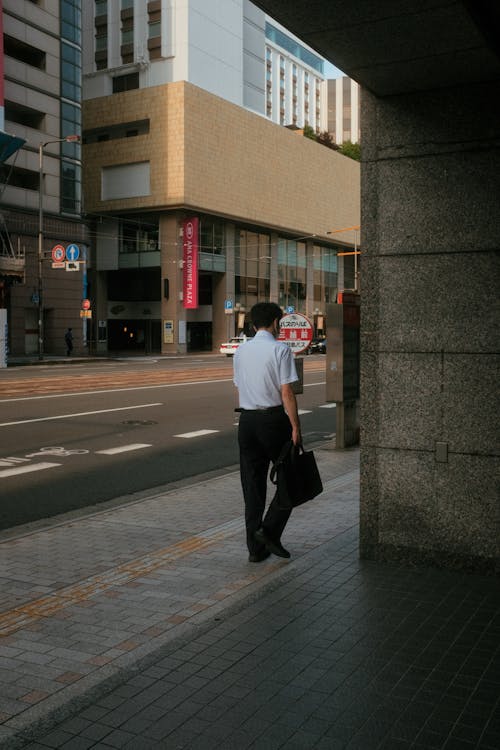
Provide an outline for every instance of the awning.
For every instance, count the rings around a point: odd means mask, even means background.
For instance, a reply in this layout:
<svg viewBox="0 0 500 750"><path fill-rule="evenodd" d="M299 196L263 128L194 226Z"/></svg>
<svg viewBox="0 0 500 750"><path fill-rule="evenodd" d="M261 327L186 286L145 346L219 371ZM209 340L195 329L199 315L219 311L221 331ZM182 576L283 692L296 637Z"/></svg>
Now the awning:
<svg viewBox="0 0 500 750"><path fill-rule="evenodd" d="M0 163L4 162L12 155L23 146L26 141L24 139L14 136L8 134L3 131L0 131Z"/></svg>

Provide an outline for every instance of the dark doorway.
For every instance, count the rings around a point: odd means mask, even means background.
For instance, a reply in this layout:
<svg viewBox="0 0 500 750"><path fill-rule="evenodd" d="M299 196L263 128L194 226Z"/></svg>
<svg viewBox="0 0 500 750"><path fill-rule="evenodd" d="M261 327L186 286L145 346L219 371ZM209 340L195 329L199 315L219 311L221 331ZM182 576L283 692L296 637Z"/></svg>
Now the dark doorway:
<svg viewBox="0 0 500 750"><path fill-rule="evenodd" d="M187 322L187 351L212 351L212 322Z"/></svg>

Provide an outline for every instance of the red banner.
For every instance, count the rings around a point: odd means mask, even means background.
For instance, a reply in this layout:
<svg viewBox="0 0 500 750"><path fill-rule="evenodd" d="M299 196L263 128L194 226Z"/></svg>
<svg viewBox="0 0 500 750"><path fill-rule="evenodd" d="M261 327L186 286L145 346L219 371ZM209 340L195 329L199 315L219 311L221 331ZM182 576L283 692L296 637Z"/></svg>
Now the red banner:
<svg viewBox="0 0 500 750"><path fill-rule="evenodd" d="M198 307L198 248L199 221L198 217L194 217L183 222L183 307L187 309L193 309Z"/></svg>

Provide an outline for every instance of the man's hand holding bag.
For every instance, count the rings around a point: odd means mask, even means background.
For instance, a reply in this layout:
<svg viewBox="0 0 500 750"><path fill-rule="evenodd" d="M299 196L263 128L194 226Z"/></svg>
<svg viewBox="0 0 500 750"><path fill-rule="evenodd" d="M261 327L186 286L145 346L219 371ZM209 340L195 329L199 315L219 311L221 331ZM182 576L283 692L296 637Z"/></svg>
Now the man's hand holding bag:
<svg viewBox="0 0 500 750"><path fill-rule="evenodd" d="M284 446L277 460L273 465L270 475L271 482L277 486L278 504L282 509L291 509L312 499L323 491L323 487L313 451L305 451L302 445L294 445L292 441L288 441Z"/></svg>

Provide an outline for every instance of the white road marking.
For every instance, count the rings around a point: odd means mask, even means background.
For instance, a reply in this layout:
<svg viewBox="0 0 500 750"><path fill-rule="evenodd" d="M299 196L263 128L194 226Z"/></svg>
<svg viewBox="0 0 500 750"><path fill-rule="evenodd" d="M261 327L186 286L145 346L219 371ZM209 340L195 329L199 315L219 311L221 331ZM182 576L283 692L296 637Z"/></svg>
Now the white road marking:
<svg viewBox="0 0 500 750"><path fill-rule="evenodd" d="M330 403L320 405L319 409L320 408L324 408L328 409L337 407L336 406L336 403L332 402Z"/></svg>
<svg viewBox="0 0 500 750"><path fill-rule="evenodd" d="M149 404L143 404L134 406L122 407L117 408L91 411L85 412L51 416L47 417L0 423L0 427L10 426L30 423L48 421L76 417L113 412L159 406L164 405L161 403L151 403Z"/></svg>
<svg viewBox="0 0 500 750"><path fill-rule="evenodd" d="M41 462L29 466L25 466L9 469L0 470L0 478L3 478L15 475L38 471L51 468L60 466L61 464L57 463Z"/></svg>
<svg viewBox="0 0 500 750"><path fill-rule="evenodd" d="M313 412L310 410L298 409L298 414L299 416L311 413Z"/></svg>
<svg viewBox="0 0 500 750"><path fill-rule="evenodd" d="M187 439L206 435L219 432L219 430L203 429L201 430L195 431L187 433L174 435L174 437Z"/></svg>
<svg viewBox="0 0 500 750"><path fill-rule="evenodd" d="M0 459L0 467L10 467L20 463L27 462L30 460L27 458L9 457L5 457L7 458Z"/></svg>
<svg viewBox="0 0 500 750"><path fill-rule="evenodd" d="M152 444L131 444L108 449L96 451L97 454L108 455L113 455L129 451L137 450L142 448L151 447Z"/></svg>

